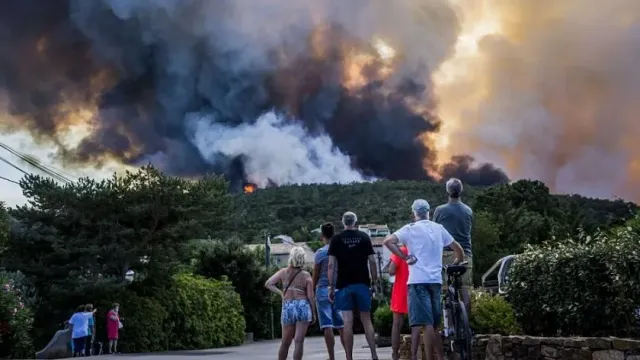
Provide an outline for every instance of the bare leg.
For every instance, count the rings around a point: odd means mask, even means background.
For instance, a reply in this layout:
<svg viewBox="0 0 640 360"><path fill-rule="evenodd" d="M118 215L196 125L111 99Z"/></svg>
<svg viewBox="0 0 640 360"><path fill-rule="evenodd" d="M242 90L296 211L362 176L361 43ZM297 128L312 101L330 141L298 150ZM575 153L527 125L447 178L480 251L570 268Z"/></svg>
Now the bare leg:
<svg viewBox="0 0 640 360"><path fill-rule="evenodd" d="M398 360L399 356L398 351L399 353L400 344L401 340L400 338L403 325L404 321L404 314L398 313L393 313L392 340L392 360Z"/></svg>
<svg viewBox="0 0 640 360"><path fill-rule="evenodd" d="M113 353L113 340L111 339L109 339L108 344L108 351L109 353Z"/></svg>
<svg viewBox="0 0 640 360"><path fill-rule="evenodd" d="M411 328L411 354L412 360L418 360L418 352L420 348L420 333L422 329L422 326L415 326Z"/></svg>
<svg viewBox="0 0 640 360"><path fill-rule="evenodd" d="M353 311L343 311L344 331L343 329L344 344L346 355L346 360L353 360Z"/></svg>
<svg viewBox="0 0 640 360"><path fill-rule="evenodd" d="M341 344L343 348L346 352L346 347L345 343L344 332L343 328L339 328L338 331L340 339Z"/></svg>
<svg viewBox="0 0 640 360"><path fill-rule="evenodd" d="M333 331L333 327L323 328L323 332L329 358L329 360L335 360L335 353L334 349L335 345L335 340Z"/></svg>
<svg viewBox="0 0 640 360"><path fill-rule="evenodd" d="M282 325L282 338L281 343L278 354L278 360L286 360L288 356L289 349L294 337L295 331L295 325Z"/></svg>
<svg viewBox="0 0 640 360"><path fill-rule="evenodd" d="M444 352L443 347L442 338L439 331L437 326L434 326L433 331L434 329L433 346L435 349L435 354L437 359L440 360L444 360Z"/></svg>
<svg viewBox="0 0 640 360"><path fill-rule="evenodd" d="M309 322L297 322L295 326L294 347L294 351L293 360L302 360L303 354L304 342L308 326L309 326Z"/></svg>
<svg viewBox="0 0 640 360"><path fill-rule="evenodd" d="M434 336L435 338L434 330L433 326L429 325L427 325L424 329L424 333L423 337L425 346L426 358L426 360L434 360Z"/></svg>
<svg viewBox="0 0 640 360"><path fill-rule="evenodd" d="M375 335L375 330L372 323L370 312L360 312L360 318L362 322L365 332L365 336L371 352L372 359L376 360L378 358L376 350Z"/></svg>
<svg viewBox="0 0 640 360"><path fill-rule="evenodd" d="M118 353L117 352L118 339L114 339L114 344L113 342L114 349L114 353Z"/></svg>

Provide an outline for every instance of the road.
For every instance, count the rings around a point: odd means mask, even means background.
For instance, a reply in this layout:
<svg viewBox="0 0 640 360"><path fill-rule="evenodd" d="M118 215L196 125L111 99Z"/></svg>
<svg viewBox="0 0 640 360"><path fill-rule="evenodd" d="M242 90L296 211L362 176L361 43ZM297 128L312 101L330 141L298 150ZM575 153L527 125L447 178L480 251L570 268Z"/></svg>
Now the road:
<svg viewBox="0 0 640 360"><path fill-rule="evenodd" d="M279 341L263 341L236 347L206 350L159 353L139 354L106 355L91 358L100 358L107 357L120 359L143 360L157 360L161 359L182 360L193 360L203 357L223 360L273 360L277 358L277 353L279 345ZM327 359L326 350L323 337L313 337L305 339L305 350L303 358L306 360L323 360ZM354 360L359 360L372 359L368 348L364 348L366 341L362 335L356 335L354 347ZM378 355L381 360L391 360L391 352L390 348L383 348L378 350ZM338 342L336 349L336 358L339 360L345 359L344 351ZM288 360L292 359L293 351L293 344L290 349Z"/></svg>

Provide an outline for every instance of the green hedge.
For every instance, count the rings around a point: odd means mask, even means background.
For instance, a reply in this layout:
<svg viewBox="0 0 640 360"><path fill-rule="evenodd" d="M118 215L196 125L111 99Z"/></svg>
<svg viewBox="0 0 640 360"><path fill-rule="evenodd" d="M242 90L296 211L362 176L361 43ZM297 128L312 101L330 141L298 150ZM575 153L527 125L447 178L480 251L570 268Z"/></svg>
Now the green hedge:
<svg viewBox="0 0 640 360"><path fill-rule="evenodd" d="M585 237L576 241L563 241L529 249L517 257L510 272L510 284L508 290L508 300L513 304L518 320L527 334L538 335L628 336L638 337L638 324L635 312L640 305L640 242L636 230L631 227L624 227L608 233L602 233L594 237Z"/></svg>
<svg viewBox="0 0 640 360"><path fill-rule="evenodd" d="M516 320L515 312L511 304L501 296L497 295L492 295L485 292L475 290L472 293L472 308L470 322L471 326L475 333L480 334L491 334L514 335L522 333L520 327Z"/></svg>
<svg viewBox="0 0 640 360"><path fill-rule="evenodd" d="M133 293L127 293L120 299L121 315L124 327L120 330L120 351L129 353L163 351L171 349L174 335L166 326L169 322L169 315L164 306L156 299L147 297L139 296ZM102 316L97 321L98 324L102 325L106 319L107 308L105 311L101 311ZM104 329L104 326L100 326L98 330L98 334L106 334L105 330L100 333L100 329Z"/></svg>
<svg viewBox="0 0 640 360"><path fill-rule="evenodd" d="M104 298L96 304L98 310L96 317L98 340L106 343L105 319L112 303L117 301L120 305L120 314L124 326L120 331L119 350L129 353L149 352L174 350L206 349L243 344L244 339L245 323L242 314L243 310L239 296L228 281L210 280L189 274L179 274L159 284L147 282L134 282L127 290L108 299Z"/></svg>
<svg viewBox="0 0 640 360"><path fill-rule="evenodd" d="M174 277L175 285L167 291L165 296L160 301L168 311L169 317L165 325L171 336L169 347L173 350L184 349L200 349L239 345L244 342L245 322L243 315L243 308L239 296L234 290L230 283L226 281L211 280L189 274L181 274Z"/></svg>

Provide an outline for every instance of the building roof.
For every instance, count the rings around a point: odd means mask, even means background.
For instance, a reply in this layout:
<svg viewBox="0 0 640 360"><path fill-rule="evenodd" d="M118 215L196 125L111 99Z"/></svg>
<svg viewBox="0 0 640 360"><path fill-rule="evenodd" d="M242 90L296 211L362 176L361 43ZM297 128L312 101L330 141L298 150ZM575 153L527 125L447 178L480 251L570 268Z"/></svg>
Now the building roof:
<svg viewBox="0 0 640 360"><path fill-rule="evenodd" d="M389 229L387 225L369 224L362 224L364 225L359 225L359 229L374 229L387 230Z"/></svg>
<svg viewBox="0 0 640 360"><path fill-rule="evenodd" d="M289 254L292 247L294 246L298 246L302 247L305 251L306 255L305 256L307 263L313 263L315 258L315 254L313 250L304 242L297 242L293 245L282 243L272 243L270 247L270 252L272 256L287 255ZM247 244L246 246L251 249L255 249L259 247L264 247L264 244Z"/></svg>

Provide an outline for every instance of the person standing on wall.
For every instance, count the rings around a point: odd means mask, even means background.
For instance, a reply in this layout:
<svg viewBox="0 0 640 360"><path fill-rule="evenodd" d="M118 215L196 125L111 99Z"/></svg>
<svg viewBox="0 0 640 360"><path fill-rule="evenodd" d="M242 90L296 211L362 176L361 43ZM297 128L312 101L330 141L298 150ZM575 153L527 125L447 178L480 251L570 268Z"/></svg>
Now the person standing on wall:
<svg viewBox="0 0 640 360"><path fill-rule="evenodd" d="M389 275L395 276L392 291L390 308L393 314L392 339L392 359L397 360L399 357L400 338L405 316L408 312L408 299L407 297L408 287L407 283L409 274L409 268L406 262L396 254L392 254L389 269ZM400 249L405 256L409 255L406 246L400 246Z"/></svg>
<svg viewBox="0 0 640 360"><path fill-rule="evenodd" d="M463 184L459 179L451 178L446 183L446 191L448 195L448 202L437 207L434 212L433 221L442 225L453 237L456 242L460 244L464 252L467 270L462 278L462 287L460 291L468 315L470 316L471 312L471 304L470 289L473 285L472 268L472 254L471 235L473 220L473 212L471 208L462 202L461 197L463 190ZM443 253L443 265L448 265L453 264L455 257L454 251L448 246ZM443 270L442 275L444 279L446 275Z"/></svg>
<svg viewBox="0 0 640 360"><path fill-rule="evenodd" d="M370 237L356 228L357 216L352 212L346 212L341 219L345 230L332 238L328 251L329 257L328 276L329 290L329 298L334 301L338 310L342 311L344 326L344 337L346 356L346 360L353 360L353 330L354 310L358 309L360 313L360 318L365 331L365 336L371 352L372 359L378 360L375 341L375 331L372 324L371 315L372 286L377 280L377 270L375 254ZM335 290L332 285L334 281L334 272L337 265L337 280Z"/></svg>
<svg viewBox="0 0 640 360"><path fill-rule="evenodd" d="M315 254L315 264L313 272L313 283L316 290L316 306L318 313L318 319L320 328L323 332L329 356L329 360L335 360L335 351L334 353L335 344L334 329L338 330L343 348L345 348L343 332L344 325L341 312L337 310L335 304L330 301L328 289L329 284L327 275L329 259L328 250L331 239L334 235L334 226L330 223L326 223L321 226L321 239L324 244L324 246L317 250ZM334 277L334 282L331 286L335 286L335 274Z"/></svg>

